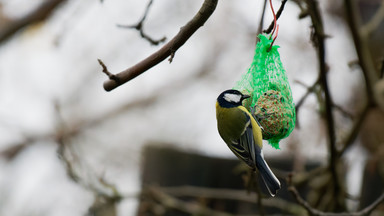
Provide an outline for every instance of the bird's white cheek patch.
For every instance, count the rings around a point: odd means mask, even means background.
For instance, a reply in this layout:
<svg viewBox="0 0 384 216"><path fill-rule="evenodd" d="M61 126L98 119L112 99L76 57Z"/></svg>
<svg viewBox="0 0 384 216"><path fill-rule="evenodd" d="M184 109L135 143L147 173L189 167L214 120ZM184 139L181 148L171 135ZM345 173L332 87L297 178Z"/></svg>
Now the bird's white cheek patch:
<svg viewBox="0 0 384 216"><path fill-rule="evenodd" d="M229 102L239 103L241 100L241 95L226 93L228 94L224 94L224 99Z"/></svg>

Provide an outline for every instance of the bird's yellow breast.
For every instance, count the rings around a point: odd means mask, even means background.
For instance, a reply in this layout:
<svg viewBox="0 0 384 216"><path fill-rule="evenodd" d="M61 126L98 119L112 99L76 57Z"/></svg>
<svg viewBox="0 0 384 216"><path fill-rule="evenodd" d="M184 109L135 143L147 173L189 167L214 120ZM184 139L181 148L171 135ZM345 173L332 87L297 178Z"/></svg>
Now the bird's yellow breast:
<svg viewBox="0 0 384 216"><path fill-rule="evenodd" d="M245 107L241 106L230 108L225 108L220 106L218 102L216 102L216 115L219 133L223 139L227 144L232 141L230 140L235 140L239 139L244 132L249 123L249 119L252 126L253 136L256 144L262 147L262 134L260 128L255 120Z"/></svg>

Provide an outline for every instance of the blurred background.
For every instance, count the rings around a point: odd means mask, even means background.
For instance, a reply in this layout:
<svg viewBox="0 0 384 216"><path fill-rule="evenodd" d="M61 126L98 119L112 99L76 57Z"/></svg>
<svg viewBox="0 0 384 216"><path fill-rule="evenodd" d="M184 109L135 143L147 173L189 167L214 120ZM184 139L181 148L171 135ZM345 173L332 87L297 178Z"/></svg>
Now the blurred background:
<svg viewBox="0 0 384 216"><path fill-rule="evenodd" d="M136 25L144 15L149 1L111 0L0 0L0 215L22 216L27 215L178 215L170 207L158 200L176 199L180 196L194 197L177 201L223 212L253 215L262 214L255 198L251 198L250 213L239 212L240 207L219 207L200 197L199 190L209 194L209 188L236 188L229 194L238 194L242 197L253 197L255 193L245 193L244 175L236 174L239 162L221 139L216 129L215 101L220 92L233 87L252 62L264 1L258 0L219 1L216 9L207 22L176 52L172 64L165 60L138 77L110 92L103 90L103 83L107 78L97 60L101 59L112 73L123 71L158 50L164 43L153 45L135 29L119 26ZM289 137L281 141L279 151L264 142L265 159L279 170L278 177L283 180L293 172L293 183L302 174L311 173L302 183L301 193L312 206L325 211L355 211L367 206L383 193L384 115L380 102L383 98L384 23L384 4L382 0L340 1L318 1L318 8L323 21L328 85L332 101L336 149L341 153L337 155L337 164L330 163L328 126L324 102L324 90L318 81L319 65L311 17L311 0L288 0L278 23L280 27L276 42L291 85L294 101L298 106L296 128ZM145 34L157 41L166 36L165 44L197 13L203 1L153 0L142 27ZM333 166L338 168L340 192L320 194L331 180L330 174L323 170ZM354 24L364 40L358 41L351 33L351 25L348 19L348 1L355 8L358 22ZM288 183L284 183L281 195L277 195L276 200L291 200L281 206L298 205L287 190ZM192 189L196 195L176 194L192 188L171 188L161 190L162 186L181 186L185 185L202 186ZM262 29L269 26L274 17L267 5ZM274 204L275 212L294 214L290 211ZM340 205L331 205L339 195L343 198ZM177 212L190 215L188 208L180 208ZM363 63L358 51L367 50ZM374 74L373 82L366 82L368 73ZM281 0L272 2L276 11L280 6ZM264 205L268 205L274 199L265 199ZM362 67L365 63L372 66L370 70ZM146 199L146 193L152 193L152 199ZM225 181L220 186L215 183ZM215 215L211 212L202 215Z"/></svg>

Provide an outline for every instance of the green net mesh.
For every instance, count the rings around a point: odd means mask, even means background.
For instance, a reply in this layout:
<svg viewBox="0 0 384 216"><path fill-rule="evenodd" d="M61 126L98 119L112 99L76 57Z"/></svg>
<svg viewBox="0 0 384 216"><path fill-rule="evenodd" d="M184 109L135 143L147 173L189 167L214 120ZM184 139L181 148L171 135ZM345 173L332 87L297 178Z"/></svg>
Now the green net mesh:
<svg viewBox="0 0 384 216"><path fill-rule="evenodd" d="M279 46L275 45L268 51L273 39L269 39L267 35L259 34L260 41L257 43L253 61L249 69L236 84L233 88L251 96L251 99L247 100L244 105L255 117L259 122L263 128L263 139L267 140L270 145L279 150L279 141L289 135L294 128L296 116L295 115L295 107L293 102L292 95L286 72L282 64L278 50Z"/></svg>

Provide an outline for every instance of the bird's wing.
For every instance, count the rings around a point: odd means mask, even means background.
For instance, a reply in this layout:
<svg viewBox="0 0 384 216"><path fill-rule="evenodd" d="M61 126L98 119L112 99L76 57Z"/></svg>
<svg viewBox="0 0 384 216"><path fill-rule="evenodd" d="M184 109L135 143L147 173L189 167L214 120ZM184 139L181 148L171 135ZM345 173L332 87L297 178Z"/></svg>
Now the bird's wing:
<svg viewBox="0 0 384 216"><path fill-rule="evenodd" d="M239 140L239 145L249 154L247 163L249 165L253 168L257 168L258 169L267 188L271 196L275 196L277 192L281 187L281 185L279 181L273 173L264 159L262 150L259 145L255 144L255 140L251 120L249 116L249 118L244 132L241 136ZM253 127L258 127L255 123Z"/></svg>
<svg viewBox="0 0 384 216"><path fill-rule="evenodd" d="M251 120L249 116L245 114L247 119L247 121L239 139L237 140L232 141L233 146L232 144L233 149L232 149L238 157L239 157L248 164L251 168L256 168L255 164L257 151L261 151L260 147L255 145L255 142L253 134L253 130Z"/></svg>

